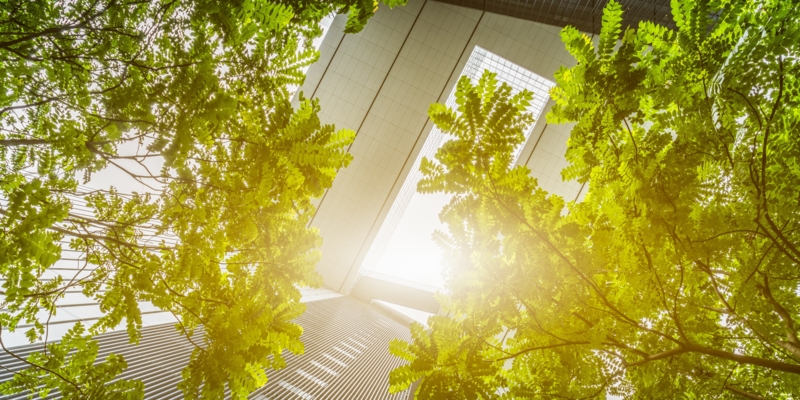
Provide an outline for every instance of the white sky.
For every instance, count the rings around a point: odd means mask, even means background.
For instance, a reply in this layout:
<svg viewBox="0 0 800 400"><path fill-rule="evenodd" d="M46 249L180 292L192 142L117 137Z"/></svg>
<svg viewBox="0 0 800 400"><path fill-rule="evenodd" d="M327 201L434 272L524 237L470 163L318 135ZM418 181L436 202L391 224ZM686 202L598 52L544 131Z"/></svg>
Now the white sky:
<svg viewBox="0 0 800 400"><path fill-rule="evenodd" d="M450 200L451 196L441 193L423 195L417 193L412 197L391 238L379 259L376 270L404 279L425 284L442 289L444 285L441 273L441 262L445 252L433 241L431 236L436 229L446 231L445 227L440 221L438 215L442 209Z"/></svg>
<svg viewBox="0 0 800 400"><path fill-rule="evenodd" d="M433 232L438 229L446 232L446 228L439 219L438 214L449 201L452 196L441 193L431 194L416 193L416 184L421 176L419 172L419 162L423 156L431 159L440 146L448 139L435 127L431 132L389 213L362 266L364 270L377 272L399 278L443 289L442 264L444 252L432 239ZM549 89L553 83L486 50L476 46L462 73L470 77L475 83L486 69L496 72L498 81L509 83L515 92L524 88L534 92L534 99L529 109L537 120L549 97ZM454 107L456 101L452 92L447 101L448 106ZM518 155L522 145L516 150ZM526 138L530 133L530 129L526 133Z"/></svg>

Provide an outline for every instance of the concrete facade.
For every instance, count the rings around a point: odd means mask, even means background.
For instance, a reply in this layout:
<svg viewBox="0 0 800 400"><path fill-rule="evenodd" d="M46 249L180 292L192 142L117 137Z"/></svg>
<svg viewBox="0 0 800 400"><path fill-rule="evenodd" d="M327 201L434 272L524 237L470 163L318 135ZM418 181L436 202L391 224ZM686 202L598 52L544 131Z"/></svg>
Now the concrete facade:
<svg viewBox="0 0 800 400"><path fill-rule="evenodd" d="M360 266L432 127L426 115L430 103L446 101L476 44L551 81L560 65L572 66L574 62L559 38L561 28L428 0L409 0L408 5L390 10L382 6L363 31L355 35L342 35L345 16L337 16L321 47L321 59L310 68L306 82L300 89L306 97L319 98L322 109L320 116L323 122L355 130L358 135L350 150L355 159L349 167L340 171L332 187L318 203L320 208L311 224L319 229L323 238L322 257L318 269L328 287L347 294L352 287ZM542 116L536 124L519 157L520 162L528 165L543 188L571 200L578 198L582 188L577 182L561 182L560 171L566 164L564 157L570 126L548 125Z"/></svg>

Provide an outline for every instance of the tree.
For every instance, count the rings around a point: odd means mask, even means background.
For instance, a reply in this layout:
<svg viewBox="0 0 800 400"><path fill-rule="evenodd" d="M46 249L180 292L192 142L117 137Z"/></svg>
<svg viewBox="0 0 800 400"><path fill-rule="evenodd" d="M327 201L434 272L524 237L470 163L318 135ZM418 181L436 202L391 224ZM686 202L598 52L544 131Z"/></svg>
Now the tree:
<svg viewBox="0 0 800 400"><path fill-rule="evenodd" d="M226 388L238 399L267 382L265 369L284 367L283 350L302 353L301 328L291 321L303 312L298 287L322 283L314 268L321 238L306 225L315 208L310 201L330 186L338 169L348 165L352 157L345 152L355 133L319 123L319 102L302 98L296 110L290 105L290 87L303 83L303 68L318 58L310 42L321 33L319 20L334 11L351 11L346 31L358 32L374 12L377 3L354 0L312 1L127 1L109 0L41 1L11 0L0 5L0 272L3 282L0 325L5 332L32 325L25 333L31 342L45 341L45 349L22 360L30 366L0 386L5 395L26 390L43 397L55 389L68 398L142 398L142 382L115 379L127 366L119 354L96 361L98 345L91 337L125 323L131 342L138 342L142 323L141 301L175 314L178 331L196 346L179 386L188 398L221 398ZM49 322L62 298L69 292L78 291L97 301L104 316L89 326L78 323L58 342L49 341ZM79 186L107 167L141 183L143 193ZM53 271L64 250L84 261L82 267L64 274ZM3 350L16 356L0 338Z"/></svg>
<svg viewBox="0 0 800 400"><path fill-rule="evenodd" d="M462 78L456 91L458 111L432 104L429 114L439 128L455 137L421 166L425 177L417 188L422 192L445 191L455 196L439 215L450 231L434 235L447 250L447 296L442 299L451 316L430 317L430 331L414 325L411 343L393 341L390 351L410 363L391 372L391 390L400 390L420 379L417 398L604 398L608 393L629 398L791 398L800 395L800 343L798 339L800 243L800 168L800 94L798 60L800 53L800 5L790 0L673 1L676 31L647 22L621 31L621 5L612 1L605 7L599 46L570 26L562 30L562 38L578 65L556 72L557 87L550 92L557 104L547 117L550 123L577 121L570 135L563 178L587 183L589 190L582 203L567 202L540 189L525 166L512 166L511 149L522 142L521 130L530 120L519 97L509 97L507 86L496 87L489 74L474 86Z"/></svg>

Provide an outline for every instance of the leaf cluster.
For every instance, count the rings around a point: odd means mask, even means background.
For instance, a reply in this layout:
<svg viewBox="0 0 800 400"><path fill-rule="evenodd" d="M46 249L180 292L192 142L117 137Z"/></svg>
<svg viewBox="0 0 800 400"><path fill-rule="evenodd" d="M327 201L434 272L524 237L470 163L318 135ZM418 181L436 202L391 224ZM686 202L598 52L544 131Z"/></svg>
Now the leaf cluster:
<svg viewBox="0 0 800 400"><path fill-rule="evenodd" d="M311 201L331 185L337 171L351 162L346 150L356 134L320 123L318 102L301 97L296 109L290 103L291 90L303 84L304 69L319 57L310 42L321 34L320 19L334 11L350 11L353 32L360 30L375 11L354 12L357 1L120 1L116 0L12 1L0 3L0 276L3 286L0 325L4 331L23 331L31 342L44 341L46 350L21 360L28 367L0 386L0 392L46 396L52 389L69 398L142 398L142 383L118 378L127 364L116 354L101 362L92 336L124 325L133 344L140 340L144 305L149 303L176 316L176 330L195 346L180 387L187 398L243 398L267 381L265 369L285 367L284 350L302 354L301 328L292 321L304 311L298 287L322 284L315 269L321 237L307 225L315 210ZM78 323L58 342L49 341L50 321L59 311L58 303L74 293L96 301L102 315L87 326ZM83 187L95 173L111 170L142 185L143 193ZM80 261L79 267L67 269L59 261L66 253Z"/></svg>
<svg viewBox="0 0 800 400"><path fill-rule="evenodd" d="M613 0L605 7L599 45L572 27L562 30L562 40L578 64L557 71L549 123L574 122L565 155L570 164L561 175L586 183L589 192L581 203L570 203L541 189L526 167L510 165L512 132L531 123L518 113L498 124L490 117L500 108L514 109L515 101L494 95L502 91L459 83L459 110L433 104L430 119L455 137L436 154L437 162L424 162L420 191L454 193L453 199L439 215L450 231L436 236L447 251L447 305L452 317L433 317L429 333L417 329L411 343L393 343L393 353L411 362L391 374L394 391L421 380L417 392L432 398L603 398L611 394L627 398L792 398L800 394L800 344L797 333L800 311L799 200L800 73L800 6L785 0L675 0L672 5L677 31L645 21L635 28L621 29L622 8Z"/></svg>

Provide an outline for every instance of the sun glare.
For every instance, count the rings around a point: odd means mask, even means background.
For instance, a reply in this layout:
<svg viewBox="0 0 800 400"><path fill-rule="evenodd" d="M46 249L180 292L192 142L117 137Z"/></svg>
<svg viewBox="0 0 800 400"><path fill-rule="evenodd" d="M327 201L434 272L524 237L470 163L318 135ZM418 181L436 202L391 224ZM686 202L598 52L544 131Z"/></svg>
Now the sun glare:
<svg viewBox="0 0 800 400"><path fill-rule="evenodd" d="M398 278L439 288L444 288L444 279L442 273L442 259L445 253L432 239L432 235L435 230L447 231L445 227L438 218L438 214L449 201L452 196L441 193L433 194L420 194L416 192L416 186L421 177L418 167L423 156L432 160L436 152L448 139L440 130L434 128L426 141L387 216L361 267L361 272L367 274L372 271ZM515 64L476 45L461 74L476 82L485 70L497 73L497 80L510 84L515 92L527 89L534 93L534 99L528 110L538 119L547 101L549 90L553 83ZM450 93L446 103L449 107L455 107L454 93ZM517 158L523 146L519 146L515 154ZM530 133L530 129L526 133L526 138Z"/></svg>

